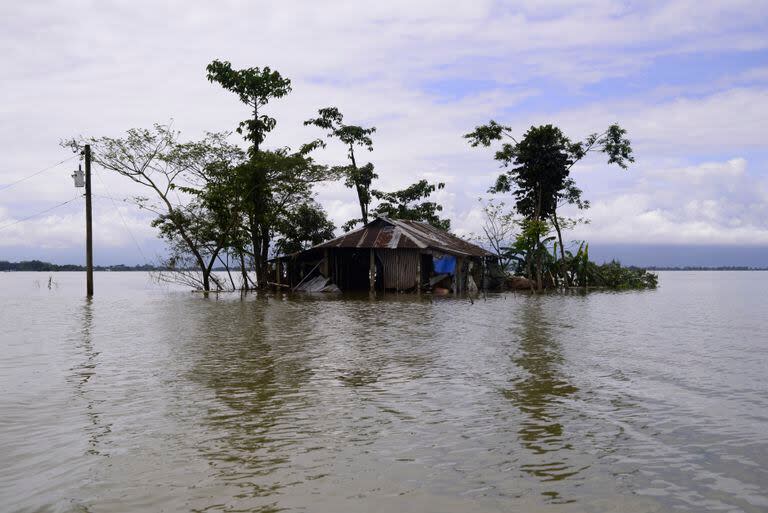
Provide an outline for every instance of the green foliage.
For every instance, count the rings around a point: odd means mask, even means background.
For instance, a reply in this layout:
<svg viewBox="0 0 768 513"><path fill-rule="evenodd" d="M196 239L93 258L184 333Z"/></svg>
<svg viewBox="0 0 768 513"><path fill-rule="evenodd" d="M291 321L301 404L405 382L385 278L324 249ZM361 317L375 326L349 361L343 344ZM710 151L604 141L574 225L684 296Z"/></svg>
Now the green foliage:
<svg viewBox="0 0 768 513"><path fill-rule="evenodd" d="M282 218L312 197L312 189L315 184L330 179L333 175L327 167L317 164L311 156L302 152L292 152L288 147L274 150L264 150L235 169L243 186L240 192L247 202L246 212L255 218L257 225L271 227L281 222ZM245 199L253 197L258 199L254 202L249 202Z"/></svg>
<svg viewBox="0 0 768 513"><path fill-rule="evenodd" d="M276 125L276 119L259 113L259 109L267 104L273 98L280 98L291 92L291 81L268 67L261 68L255 67L237 70L233 69L231 63L227 61L214 60L206 67L208 80L213 83L218 83L225 89L237 94L240 100L253 109L253 117L241 122L236 131L241 134L245 133L245 138L254 145L250 153L257 153L268 132L273 130Z"/></svg>
<svg viewBox="0 0 768 513"><path fill-rule="evenodd" d="M589 245L583 241L580 245L576 255L568 254L566 259L563 263L566 270L570 273L571 283L579 287L587 287L590 283L595 281L597 276L595 264L589 261Z"/></svg>
<svg viewBox="0 0 768 513"><path fill-rule="evenodd" d="M633 289L656 288L658 284L658 276L654 273L649 272L644 269L632 267L622 267L620 263L614 260L608 263L604 263L596 268L597 281L597 285L613 289Z"/></svg>
<svg viewBox="0 0 768 513"><path fill-rule="evenodd" d="M547 288L553 287L604 288L617 290L655 288L657 284L657 275L638 268L621 266L617 261L597 265L589 259L589 245L585 242L580 243L575 254L570 251L564 251L565 259L558 259L559 247L555 237L551 235L551 227L544 223L524 220L521 224L521 231L513 244L505 249L504 256L514 263L511 267L512 274L523 275L531 278L530 268L540 262L542 266L542 273L546 278ZM558 281L564 270L567 281ZM551 247L551 252L544 249Z"/></svg>
<svg viewBox="0 0 768 513"><path fill-rule="evenodd" d="M514 259L508 250L515 242L521 221L513 210L508 210L505 203L489 199L482 207L483 218L482 235L473 234L471 239L488 248L496 255L499 268L503 271L508 271Z"/></svg>
<svg viewBox="0 0 768 513"><path fill-rule="evenodd" d="M582 288L606 288L618 290L627 289L657 288L658 278L656 274L647 272L646 270L632 267L624 267L616 260L599 265L589 260L589 245L582 241L575 255L566 251L566 258L563 263L574 286Z"/></svg>
<svg viewBox="0 0 768 513"><path fill-rule="evenodd" d="M488 147L495 141L501 140L504 135L511 137L510 135L511 127L498 124L495 120L490 120L488 124L486 125L477 126L474 131L463 136L464 138L469 140L472 147L483 146Z"/></svg>
<svg viewBox="0 0 768 513"><path fill-rule="evenodd" d="M540 261L548 268L553 261L552 256L548 253L546 244L554 241L554 237L549 236L551 228L546 221L527 219L518 222L520 230L512 245L503 249L502 257L515 263L514 268L514 274L520 274L532 279L531 267Z"/></svg>
<svg viewBox="0 0 768 513"><path fill-rule="evenodd" d="M320 139L301 146L297 153L288 149L264 150L261 146L266 136L276 125L276 120L260 112L272 98L282 98L291 91L291 81L268 67L234 70L229 62L215 60L207 66L207 79L238 95L239 99L253 110L253 116L239 124L237 131L245 135L246 140L252 143L249 149L250 160L234 169L239 188L236 193L242 205L242 221L238 231L238 236L233 242L235 252L242 262L246 253L252 254L258 285L265 286L267 278L267 264L274 243L283 248L302 241L305 235L311 238L317 234L299 233L302 227L296 226L296 233L290 226L292 220L309 221L309 209L312 204L312 188L315 183L340 175L338 171L316 164L310 156L311 151L325 145ZM323 232L320 219L316 217L318 233ZM344 137L353 136L344 131Z"/></svg>
<svg viewBox="0 0 768 513"><path fill-rule="evenodd" d="M279 237L275 246L277 254L289 254L303 250L331 239L334 235L335 226L328 218L322 207L313 201L307 201L289 210L278 226Z"/></svg>
<svg viewBox="0 0 768 513"><path fill-rule="evenodd" d="M440 219L438 214L444 208L436 202L426 201L434 191L444 188L444 183L431 184L426 180L421 180L404 189L392 192L372 191L373 196L380 200L374 212L378 216L400 219L426 222L438 228L445 230L450 230L450 219Z"/></svg>
<svg viewBox="0 0 768 513"><path fill-rule="evenodd" d="M635 162L630 140L626 136L627 131L616 124L612 124L602 133L594 133L587 137L585 141L573 144L570 151L577 161L584 157L589 151L597 151L606 154L608 157L607 164L616 164L623 169L628 169L628 163Z"/></svg>
<svg viewBox="0 0 768 513"><path fill-rule="evenodd" d="M179 133L163 125L156 125L151 129L132 129L122 138L101 137L73 139L62 143L77 152L86 144L91 144L93 162L106 170L120 174L145 187L149 195L134 198L138 206L156 214L152 224L159 229L160 236L168 242L173 262L184 260L187 267L195 267L201 274L201 279L195 283L205 290L210 289L211 269L221 253L231 242L236 233L242 206L238 192L238 184L233 171L244 159L244 152L226 141L227 134L208 134L201 141L179 142Z"/></svg>
<svg viewBox="0 0 768 513"><path fill-rule="evenodd" d="M351 164L343 166L334 166L333 171L345 178L345 186L356 190L361 211L361 219L365 225L368 221L368 213L371 200L371 184L378 176L374 171L374 165L369 162L359 167L355 155L355 148L360 147L373 152L373 143L371 135L376 131L375 127L366 128L356 125L348 125L343 123L343 116L336 107L326 107L318 110L319 117L310 119L304 122L304 125L313 125L328 131L327 138L336 138L346 145L348 158ZM357 220L353 220L345 226L356 224Z"/></svg>
<svg viewBox="0 0 768 513"><path fill-rule="evenodd" d="M306 125L314 125L329 131L328 138L338 138L343 144L354 146L361 146L369 151L373 151L371 135L376 131L376 127L366 128L355 125L347 125L343 123L343 116L337 107L326 107L318 110L319 117L307 120L303 123Z"/></svg>
<svg viewBox="0 0 768 513"><path fill-rule="evenodd" d="M597 151L607 155L609 164L616 164L625 170L634 159L630 142L626 135L626 131L616 124L610 125L606 131L592 134L583 141L574 142L563 134L560 129L551 125L544 125L530 128L519 142L510 134L511 129L492 120L486 125L479 126L464 136L473 147L488 147L495 142L503 141L493 157L507 170L498 176L489 193L511 193L515 199L516 210L529 222L550 221L557 235L558 244L553 246L554 255L546 254L556 260L559 248L561 261L554 270L545 269L547 258L542 250L544 243L541 239L533 240L527 252L536 254L535 258L526 260L529 278L533 277L530 268L534 266L538 288L542 286L542 277L551 276L553 282L561 281L568 287L570 278L565 265L566 258L562 236L563 225L571 225L574 221L558 218L558 208L566 204L574 205L580 209L589 208L589 202L582 199L582 192L570 176L570 169L590 152Z"/></svg>

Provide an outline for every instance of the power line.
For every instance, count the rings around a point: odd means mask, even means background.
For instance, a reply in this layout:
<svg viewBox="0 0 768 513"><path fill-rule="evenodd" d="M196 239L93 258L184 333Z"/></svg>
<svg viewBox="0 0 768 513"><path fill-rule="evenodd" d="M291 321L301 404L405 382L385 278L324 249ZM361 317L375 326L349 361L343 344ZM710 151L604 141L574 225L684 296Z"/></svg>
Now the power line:
<svg viewBox="0 0 768 513"><path fill-rule="evenodd" d="M142 249L137 240L128 226L124 218L110 192L110 191L105 182L102 178L99 172L95 172L96 175L104 188L108 198L110 199L115 210L118 214L126 230L136 246L144 261L146 265L149 263Z"/></svg>
<svg viewBox="0 0 768 513"><path fill-rule="evenodd" d="M68 161L79 156L80 155L74 155L57 163L34 173L25 177L0 187L0 191L7 189L36 176L40 174L50 170Z"/></svg>
<svg viewBox="0 0 768 513"><path fill-rule="evenodd" d="M73 198L64 202L58 204L45 210L41 211L26 217L7 224L0 227L0 231L33 218L51 211L74 201L84 196L78 195Z"/></svg>

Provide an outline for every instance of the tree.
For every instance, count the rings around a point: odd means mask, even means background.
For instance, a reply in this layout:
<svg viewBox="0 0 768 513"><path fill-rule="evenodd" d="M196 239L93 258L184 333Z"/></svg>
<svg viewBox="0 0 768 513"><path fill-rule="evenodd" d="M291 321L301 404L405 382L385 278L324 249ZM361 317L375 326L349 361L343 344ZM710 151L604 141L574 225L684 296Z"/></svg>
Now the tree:
<svg viewBox="0 0 768 513"><path fill-rule="evenodd" d="M237 132L244 135L245 139L252 144L250 151L252 156L259 152L261 143L265 140L266 134L273 130L276 125L276 120L260 112L261 108L266 106L272 98L281 98L291 91L291 81L268 67L261 68L254 67L238 70L233 69L231 63L227 61L214 60L206 67L208 80L213 83L217 83L227 90L236 93L242 102L253 109L253 117L242 121L237 128Z"/></svg>
<svg viewBox="0 0 768 513"><path fill-rule="evenodd" d="M335 225L328 218L326 213L320 205L311 200L300 204L289 210L288 214L280 224L278 228L279 234L276 244L276 252L283 254L288 254L302 251L330 239L334 236Z"/></svg>
<svg viewBox="0 0 768 513"><path fill-rule="evenodd" d="M130 129L124 138L96 137L81 137L63 141L62 145L78 152L87 144L91 144L93 163L128 178L151 192L149 197L140 196L133 199L138 206L157 215L152 224L159 228L161 237L169 242L173 254L166 265L177 267L176 262L184 260L185 268L191 265L200 273L196 283L204 290L210 290L213 266L220 253L227 245L238 222L241 206L232 191L231 170L245 158L242 150L226 142L226 134L209 134L199 142L179 143L179 133L163 125L156 124L153 129Z"/></svg>
<svg viewBox="0 0 768 513"><path fill-rule="evenodd" d="M256 191L260 200L252 212L258 226L259 238L255 243L253 254L256 261L257 282L262 286L266 285L268 269L267 265L274 237L289 223L289 219L301 205L311 202L313 186L317 183L328 180L331 175L327 167L315 163L309 154L312 147L305 146L296 153L287 148L272 150L262 150L257 157L242 165L238 170L252 189Z"/></svg>
<svg viewBox="0 0 768 513"><path fill-rule="evenodd" d="M317 126L329 132L327 138L336 138L346 145L350 164L345 166L335 166L334 171L345 177L345 185L349 188L355 188L361 212L361 220L352 220L344 226L349 229L360 221L364 224L368 224L368 215L371 198L370 188L373 180L379 177L375 174L373 164L369 162L362 166L358 167L354 148L359 147L373 151L371 135L376 131L375 127L366 128L356 125L347 125L343 123L343 116L336 107L326 107L318 110L319 117L307 120L303 124Z"/></svg>
<svg viewBox="0 0 768 513"><path fill-rule="evenodd" d="M564 204L574 204L581 208L588 208L588 203L581 200L581 192L570 177L570 169L589 153L597 151L607 155L609 164L615 163L625 170L630 162L634 162L630 142L626 137L626 131L616 124L610 126L604 132L591 134L585 140L573 143L559 128L550 125L544 125L530 128L519 142L511 134L511 128L491 120L488 124L476 127L474 131L464 136L473 147L482 146L489 147L493 142L506 140L496 152L495 157L507 170L498 177L490 192L497 193L512 192L518 212L530 221L551 222L556 229L562 260L564 256L561 228L557 213L558 207ZM538 256L535 265L537 288L542 289L543 254L540 237L536 242L533 252ZM534 229L532 233L538 233L542 230Z"/></svg>
<svg viewBox="0 0 768 513"><path fill-rule="evenodd" d="M431 184L426 180L421 180L404 189L392 192L372 191L372 195L380 201L374 212L378 216L425 222L443 230L450 230L450 219L441 219L437 214L444 209L437 202L425 201L436 190L444 188L444 183Z"/></svg>
<svg viewBox="0 0 768 513"><path fill-rule="evenodd" d="M507 210L505 202L495 202L492 198L482 206L483 218L483 235L473 235L473 239L489 247L492 252L496 255L500 269L506 272L509 268L514 258L509 249L514 245L520 225L520 221L513 211Z"/></svg>
<svg viewBox="0 0 768 513"><path fill-rule="evenodd" d="M245 140L251 143L248 152L251 162L242 165L236 170L244 187L242 192L247 205L246 212L248 231L250 235L253 259L259 286L266 287L267 266L272 228L270 221L274 216L269 213L268 181L266 175L270 171L264 166L272 158L262 158L261 146L269 132L273 130L277 123L275 119L263 113L262 109L273 99L281 98L291 91L291 81L268 67L253 67L239 70L233 69L230 62L215 60L206 67L208 80L213 83L217 83L227 90L235 93L242 102L252 109L252 117L239 123L237 132L244 135ZM244 263L243 252L239 257Z"/></svg>

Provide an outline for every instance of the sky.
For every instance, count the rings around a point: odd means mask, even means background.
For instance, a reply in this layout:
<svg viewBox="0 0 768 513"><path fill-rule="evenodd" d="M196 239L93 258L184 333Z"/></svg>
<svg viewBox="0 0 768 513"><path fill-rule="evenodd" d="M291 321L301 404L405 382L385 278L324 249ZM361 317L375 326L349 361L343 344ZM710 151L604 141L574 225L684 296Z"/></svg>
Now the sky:
<svg viewBox="0 0 768 513"><path fill-rule="evenodd" d="M573 168L572 175L593 207L584 214L591 221L565 234L567 241L588 240L594 257L639 265L768 265L768 0L611 2L602 0L442 1L219 1L73 1L3 2L0 6L0 91L4 100L0 110L0 260L39 259L61 263L84 262L84 201L80 200L43 212L80 194L70 177L78 162L76 158L12 186L15 182L72 156L58 141L73 136L121 136L127 129L171 122L186 140L201 138L206 131L231 131L249 114L236 96L205 80L205 66L214 59L229 60L236 68L269 66L292 80L293 92L267 107L279 123L265 145L294 148L323 134L301 123L325 106L338 106L348 123L375 126L374 151L365 155L377 167L379 190L399 189L421 178L447 183L435 196L458 235L479 234L483 221L481 206L499 170L491 149L471 148L461 136L491 119L510 126L518 136L534 125L553 123L575 141L617 122L628 130L637 161L626 172L595 154ZM146 214L123 200L138 192L126 179L95 168L94 188L95 260L98 265L155 263L164 250ZM319 187L317 197L338 227L357 213L356 193L339 182ZM314 155L319 162L339 165L346 158L342 147L332 143ZM231 141L244 144L236 133Z"/></svg>

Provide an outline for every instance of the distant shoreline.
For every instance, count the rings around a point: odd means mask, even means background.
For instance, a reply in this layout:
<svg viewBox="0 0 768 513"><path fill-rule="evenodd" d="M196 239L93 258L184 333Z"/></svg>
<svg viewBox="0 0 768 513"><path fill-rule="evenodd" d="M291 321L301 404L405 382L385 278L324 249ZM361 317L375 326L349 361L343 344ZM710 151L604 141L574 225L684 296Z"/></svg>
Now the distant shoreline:
<svg viewBox="0 0 768 513"><path fill-rule="evenodd" d="M55 264L37 260L16 262L0 261L0 272L82 272L86 270L85 266L72 264ZM768 271L768 267L734 266L714 266L710 267L702 266L650 266L646 267L640 266L627 266L631 267L640 268L650 271ZM108 272L148 272L171 271L171 269L147 264L131 266L121 264L105 266L95 266L93 271ZM226 271L224 267L216 267L213 271ZM239 267L232 267L229 271L240 271ZM195 269L174 269L178 271L189 271Z"/></svg>
<svg viewBox="0 0 768 513"><path fill-rule="evenodd" d="M643 268L649 271L768 271L768 267L733 266L719 266L713 267L695 266L669 267L652 266Z"/></svg>

